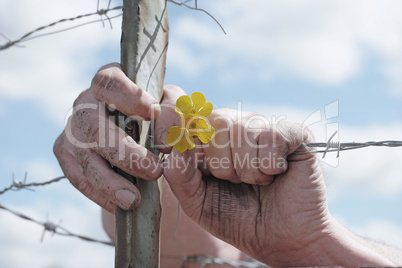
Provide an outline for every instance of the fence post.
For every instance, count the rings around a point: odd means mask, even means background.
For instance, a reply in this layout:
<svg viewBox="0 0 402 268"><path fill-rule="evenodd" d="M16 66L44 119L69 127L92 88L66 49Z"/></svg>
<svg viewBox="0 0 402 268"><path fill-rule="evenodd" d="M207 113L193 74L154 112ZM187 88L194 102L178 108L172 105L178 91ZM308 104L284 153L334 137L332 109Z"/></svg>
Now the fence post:
<svg viewBox="0 0 402 268"><path fill-rule="evenodd" d="M162 94L168 38L167 0L123 0L123 16L121 46L121 64L125 74L142 89L148 92L158 100L161 99ZM146 268L159 267L159 247L160 199L158 185L156 181L151 182L130 176L121 170L115 170L134 183L141 193L141 201L139 206L132 211L125 211L116 207L116 235L115 268ZM127 124L128 119L121 114L118 125L135 138L140 144L156 154L156 150L153 146L152 134L153 129L152 125L143 121L132 121Z"/></svg>

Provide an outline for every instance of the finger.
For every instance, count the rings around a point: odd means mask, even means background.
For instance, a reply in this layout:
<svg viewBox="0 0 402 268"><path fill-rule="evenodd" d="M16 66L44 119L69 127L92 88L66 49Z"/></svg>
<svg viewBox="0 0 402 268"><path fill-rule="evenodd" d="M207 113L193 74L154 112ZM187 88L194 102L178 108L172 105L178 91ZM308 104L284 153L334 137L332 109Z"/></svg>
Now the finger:
<svg viewBox="0 0 402 268"><path fill-rule="evenodd" d="M110 166L106 166L107 163L102 162L103 159L97 159L101 162L96 164L96 161L89 161L85 169L91 168L90 172L86 171L87 175L85 175L78 161L73 153L72 145L63 131L54 144L54 153L65 175L73 185L77 189L90 199L108 211L114 213L116 205L124 209L129 209L136 206L140 200L140 194L133 184L127 184L127 180L108 170L105 173L105 166L110 169ZM91 175L95 169L99 170L99 174L96 178ZM129 197L129 193L134 193L134 198ZM102 179L110 173L107 180ZM112 179L114 183L109 182L107 181ZM118 192L118 190L123 190L123 192ZM129 192L128 194L125 190Z"/></svg>
<svg viewBox="0 0 402 268"><path fill-rule="evenodd" d="M98 100L106 103L126 115L137 119L146 120L152 120L157 118L160 113L159 99L158 101L145 91L141 89L124 74L119 64L115 63L112 63L101 68L92 80L91 87L95 95Z"/></svg>
<svg viewBox="0 0 402 268"><path fill-rule="evenodd" d="M216 177L220 179L228 180L234 183L239 183L241 182L235 171L232 156L230 141L230 130L233 125L233 118L235 118L234 110L224 109L218 109L212 113L209 119L210 123L215 129L215 136L213 140L204 148L204 152L207 163L208 168L211 173Z"/></svg>
<svg viewBox="0 0 402 268"><path fill-rule="evenodd" d="M191 218L195 219L199 219L201 210L203 197L205 192L205 184L202 179L202 175L200 170L196 168L197 164L196 163L194 150L187 151L181 154L174 150L173 150L166 160L163 173L165 178L168 182L173 192L178 199L182 207Z"/></svg>
<svg viewBox="0 0 402 268"><path fill-rule="evenodd" d="M180 116L175 112L176 102L179 97L186 94L181 88L175 86L165 85L164 87L163 96L161 104L161 113L155 123L155 144L158 150L163 153L167 154L171 152L172 147L165 142L165 140L168 134L168 129L172 126L180 126Z"/></svg>
<svg viewBox="0 0 402 268"><path fill-rule="evenodd" d="M76 148L76 157L82 171L82 173L87 179L84 184L81 178L80 182L80 190L86 191L82 189L82 185L91 189L91 192L87 192L87 194L94 197L94 199L105 198L121 208L126 210L130 210L138 205L140 201L140 194L137 188L128 180L114 172L109 163L99 155L90 149Z"/></svg>
<svg viewBox="0 0 402 268"><path fill-rule="evenodd" d="M112 121L113 117L110 117L106 114L104 105L97 102L94 96L88 90L87 94L76 100L73 116L73 122L81 131L86 143L80 146L87 147L92 149L112 164L120 168L131 175L148 180L154 180L159 178L162 173L161 161L157 156L138 144L128 135ZM132 119L127 117L125 124L129 124Z"/></svg>
<svg viewBox="0 0 402 268"><path fill-rule="evenodd" d="M209 232L221 239L244 250L244 236L255 227L255 218L261 208L260 189L248 184L234 184L228 181L217 179L212 176L206 177L202 177L200 170L196 168L195 158L193 150L180 154L173 150L171 155L167 158L168 164L164 170L164 175L185 213Z"/></svg>
<svg viewBox="0 0 402 268"><path fill-rule="evenodd" d="M232 148L232 159L234 159L236 172L241 181L249 184L268 185L273 181L273 177L266 174L260 171L259 167L258 148L257 139L259 131L254 131L248 126L243 122L236 122L231 130L232 137L235 143ZM248 119L246 122L250 122Z"/></svg>
<svg viewBox="0 0 402 268"><path fill-rule="evenodd" d="M280 174L286 172L288 167L287 158L290 149L288 140L286 138L282 133L275 129L268 129L262 132L261 132L258 138L259 147L258 152L258 157L261 163L260 167L260 171L268 175L275 175Z"/></svg>
<svg viewBox="0 0 402 268"><path fill-rule="evenodd" d="M311 142L313 138L310 131L308 129L304 129L302 125L298 124L290 123L286 121L281 121L262 132L261 132L258 138L259 149L258 152L258 156L260 160L260 171L269 175L277 175L286 172L288 168L288 156L290 155L298 149L303 142ZM309 156L300 155L304 159Z"/></svg>
<svg viewBox="0 0 402 268"><path fill-rule="evenodd" d="M140 198L139 192L135 186L126 179L114 172L108 162L94 151L86 146L74 146L73 149L74 155L81 172L87 180L84 180L84 184L92 191L87 193L87 194L96 198L105 198L123 209L130 209L138 205ZM73 117L71 124L71 132L77 140L86 140ZM83 183L82 178L79 182L79 183Z"/></svg>

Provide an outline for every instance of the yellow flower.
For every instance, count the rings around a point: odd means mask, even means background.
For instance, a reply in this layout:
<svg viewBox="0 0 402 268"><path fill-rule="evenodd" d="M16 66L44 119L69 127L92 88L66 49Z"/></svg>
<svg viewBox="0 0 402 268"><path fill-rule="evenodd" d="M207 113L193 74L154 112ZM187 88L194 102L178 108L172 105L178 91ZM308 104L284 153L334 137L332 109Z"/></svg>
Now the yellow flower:
<svg viewBox="0 0 402 268"><path fill-rule="evenodd" d="M210 102L206 102L206 98L205 97L202 93L198 92L195 92L191 94L191 101L189 96L185 95L178 98L176 102L176 107L175 109L176 113L185 118L194 116L201 117L207 117L211 114L213 107L213 106Z"/></svg>
<svg viewBox="0 0 402 268"><path fill-rule="evenodd" d="M168 128L169 135L166 138L166 143L167 143L175 148L178 152L182 153L186 151L186 150L190 150L194 148L195 146L194 140L192 136L190 136L189 131L185 128L175 126Z"/></svg>
<svg viewBox="0 0 402 268"><path fill-rule="evenodd" d="M208 123L205 118L201 117L191 117L187 120L185 120L185 127L193 137L198 137L202 143L206 144L207 143L211 141L214 136L215 132L215 129L210 125Z"/></svg>
<svg viewBox="0 0 402 268"><path fill-rule="evenodd" d="M169 128L167 137L166 138L166 143L174 147L178 152L182 153L186 151L195 148L194 137L198 137L201 142L205 144L211 141L216 133L214 129L205 118L212 113L213 106L210 102L206 102L205 96L199 92L195 92L190 96L181 96L177 101L175 110L180 116L181 127L175 126Z"/></svg>

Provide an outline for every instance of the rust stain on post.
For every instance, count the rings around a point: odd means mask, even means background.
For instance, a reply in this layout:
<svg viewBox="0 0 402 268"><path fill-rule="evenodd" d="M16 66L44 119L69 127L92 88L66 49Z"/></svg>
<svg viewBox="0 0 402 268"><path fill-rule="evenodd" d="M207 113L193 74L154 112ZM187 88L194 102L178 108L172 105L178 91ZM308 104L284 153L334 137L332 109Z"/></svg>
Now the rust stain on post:
<svg viewBox="0 0 402 268"><path fill-rule="evenodd" d="M162 95L168 39L168 29L167 6L165 0L123 0L123 15L121 49L121 64L125 74L142 89L150 93L155 99L160 100ZM120 170L116 171L133 182L141 193L141 201L139 206L132 211L125 211L116 207L116 237L115 268L121 268L133 267L140 268L146 268L159 267L159 240L160 218L160 201L158 185L156 181L150 182L131 176ZM120 118L119 124L126 132L135 137L136 141L152 152L157 153L150 138L153 128L148 122L140 121L132 122L126 117Z"/></svg>

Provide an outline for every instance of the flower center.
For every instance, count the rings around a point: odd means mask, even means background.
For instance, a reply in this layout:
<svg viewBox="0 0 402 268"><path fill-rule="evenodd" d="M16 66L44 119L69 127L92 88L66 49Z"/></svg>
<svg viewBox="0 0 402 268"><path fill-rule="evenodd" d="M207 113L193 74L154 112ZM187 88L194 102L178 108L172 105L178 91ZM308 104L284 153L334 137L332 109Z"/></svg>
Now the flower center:
<svg viewBox="0 0 402 268"><path fill-rule="evenodd" d="M192 108L190 111L191 114L196 114L196 112L197 112L195 108Z"/></svg>
<svg viewBox="0 0 402 268"><path fill-rule="evenodd" d="M192 123L191 123L190 127L194 129L195 127L196 129L196 123L194 122Z"/></svg>

